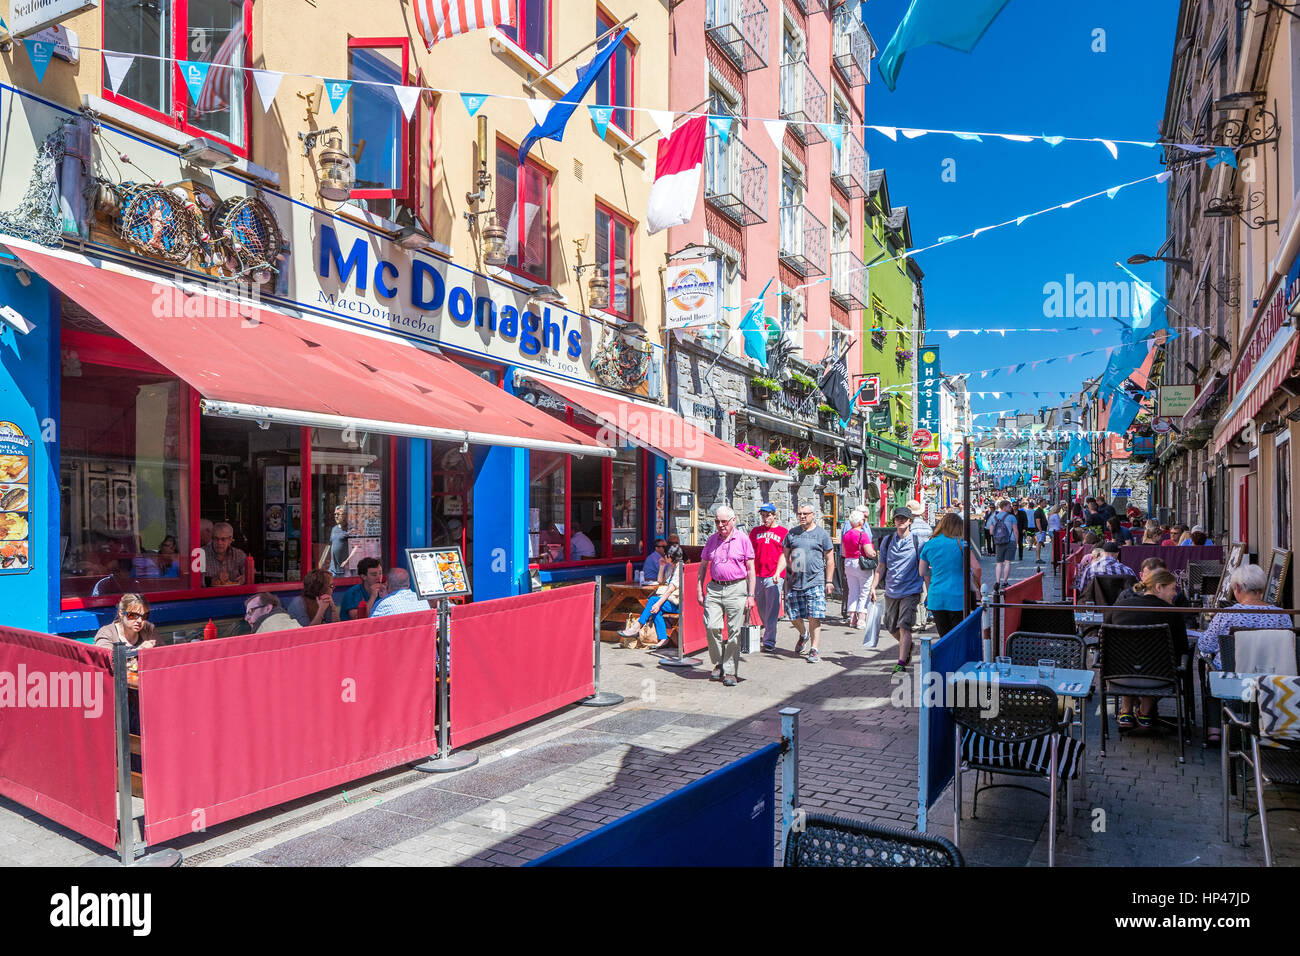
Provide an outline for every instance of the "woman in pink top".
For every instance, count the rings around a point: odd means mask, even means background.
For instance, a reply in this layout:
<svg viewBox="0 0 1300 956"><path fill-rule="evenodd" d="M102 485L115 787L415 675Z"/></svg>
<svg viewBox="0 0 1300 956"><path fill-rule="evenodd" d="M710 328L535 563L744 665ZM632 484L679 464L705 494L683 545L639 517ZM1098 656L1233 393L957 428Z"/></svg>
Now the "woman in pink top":
<svg viewBox="0 0 1300 956"><path fill-rule="evenodd" d="M846 610L850 617L850 626L856 628L864 626L870 599L869 583L874 572L860 568L859 558L864 556L869 559L874 559L876 554L869 531L865 527L865 514L860 510L854 510L849 517L849 529L842 534L841 543L848 589Z"/></svg>

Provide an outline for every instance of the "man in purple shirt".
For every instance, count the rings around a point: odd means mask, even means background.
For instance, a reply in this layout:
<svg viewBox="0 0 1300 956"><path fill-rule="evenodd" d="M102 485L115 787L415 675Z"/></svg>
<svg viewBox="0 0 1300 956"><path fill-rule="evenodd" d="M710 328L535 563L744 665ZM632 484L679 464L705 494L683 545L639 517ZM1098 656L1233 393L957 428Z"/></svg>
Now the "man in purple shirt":
<svg viewBox="0 0 1300 956"><path fill-rule="evenodd" d="M722 680L724 686L735 686L741 632L747 621L747 611L755 606L755 582L754 549L749 537L737 531L734 511L726 506L720 506L715 513L717 529L708 539L702 551L698 598L704 609L704 619L711 661L715 664L710 680ZM722 640L722 621L725 614L729 639Z"/></svg>

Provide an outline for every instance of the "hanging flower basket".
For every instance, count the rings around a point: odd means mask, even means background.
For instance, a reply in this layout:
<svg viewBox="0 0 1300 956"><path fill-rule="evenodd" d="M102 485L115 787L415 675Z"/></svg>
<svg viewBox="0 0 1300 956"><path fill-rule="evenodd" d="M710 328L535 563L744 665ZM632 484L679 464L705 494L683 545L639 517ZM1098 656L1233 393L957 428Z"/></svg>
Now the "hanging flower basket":
<svg viewBox="0 0 1300 956"><path fill-rule="evenodd" d="M774 379L757 376L750 380L750 387L754 398L759 401L765 401L783 390L782 385Z"/></svg>
<svg viewBox="0 0 1300 956"><path fill-rule="evenodd" d="M745 443L737 443L736 447L745 454L756 459L766 458L766 454L762 449L757 446Z"/></svg>
<svg viewBox="0 0 1300 956"><path fill-rule="evenodd" d="M793 463L799 460L790 449L786 447L782 447L771 452L767 456L767 463L774 468L783 469L789 468Z"/></svg>
<svg viewBox="0 0 1300 956"><path fill-rule="evenodd" d="M806 476L818 473L823 469L823 462L815 456L809 456L798 460L796 467L800 475Z"/></svg>
<svg viewBox="0 0 1300 956"><path fill-rule="evenodd" d="M904 363L911 360L914 356L914 352L906 349L896 349L896 360L900 363Z"/></svg>
<svg viewBox="0 0 1300 956"><path fill-rule="evenodd" d="M798 372L792 372L784 385L785 390L797 397L806 397L817 387L815 381L811 378Z"/></svg>
<svg viewBox="0 0 1300 956"><path fill-rule="evenodd" d="M822 474L828 482L832 482L841 483L853 475L853 471L852 467L842 462L832 460L828 460L823 463Z"/></svg>

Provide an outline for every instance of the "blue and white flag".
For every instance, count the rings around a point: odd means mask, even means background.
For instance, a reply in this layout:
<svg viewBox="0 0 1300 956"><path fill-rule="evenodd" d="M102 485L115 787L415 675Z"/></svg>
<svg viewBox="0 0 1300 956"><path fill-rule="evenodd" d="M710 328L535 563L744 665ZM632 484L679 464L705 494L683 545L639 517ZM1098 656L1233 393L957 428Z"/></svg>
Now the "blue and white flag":
<svg viewBox="0 0 1300 956"><path fill-rule="evenodd" d="M744 316L739 325L743 340L743 352L757 360L763 368L767 368L767 335L763 313L764 299L773 280L769 279L763 291Z"/></svg>
<svg viewBox="0 0 1300 956"><path fill-rule="evenodd" d="M208 74L212 66L211 62L184 60L179 60L178 65L185 85L193 102L197 104L207 80Z"/></svg>
<svg viewBox="0 0 1300 956"><path fill-rule="evenodd" d="M543 121L538 122L524 138L518 151L518 161L520 166L524 165L531 147L540 139L548 138L557 141L562 140L565 127L573 112L596 81L601 72L618 49L629 30L625 27L617 35L606 42L589 62L577 68L577 81L561 100L555 102L550 108Z"/></svg>

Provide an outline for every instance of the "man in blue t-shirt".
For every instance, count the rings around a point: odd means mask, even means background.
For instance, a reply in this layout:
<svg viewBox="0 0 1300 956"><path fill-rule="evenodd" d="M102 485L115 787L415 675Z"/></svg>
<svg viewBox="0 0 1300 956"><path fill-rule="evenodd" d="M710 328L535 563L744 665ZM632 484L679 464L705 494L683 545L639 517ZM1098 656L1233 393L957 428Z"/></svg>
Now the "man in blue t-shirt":
<svg viewBox="0 0 1300 956"><path fill-rule="evenodd" d="M667 549L667 541L663 538L656 538L652 549L642 566L642 578L644 582L649 583L657 581L660 566L664 559Z"/></svg>
<svg viewBox="0 0 1300 956"><path fill-rule="evenodd" d="M891 673L905 673L910 659L912 637L923 586L919 569L920 553L924 541L911 530L913 514L907 507L898 507L894 513L894 531L884 536L878 551L878 565L870 585L870 597L874 602L876 589L882 578L885 584L885 611L882 627L899 641L898 661Z"/></svg>
<svg viewBox="0 0 1300 956"><path fill-rule="evenodd" d="M340 603L341 620L367 617L377 601L384 593L382 565L378 559L372 557L362 558L358 565L358 573L361 579L359 583L352 586L346 590ZM366 604L366 613L360 613L360 606L363 600Z"/></svg>

